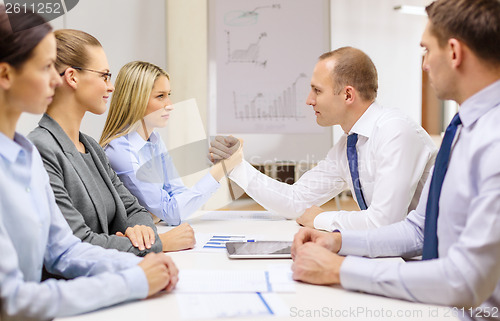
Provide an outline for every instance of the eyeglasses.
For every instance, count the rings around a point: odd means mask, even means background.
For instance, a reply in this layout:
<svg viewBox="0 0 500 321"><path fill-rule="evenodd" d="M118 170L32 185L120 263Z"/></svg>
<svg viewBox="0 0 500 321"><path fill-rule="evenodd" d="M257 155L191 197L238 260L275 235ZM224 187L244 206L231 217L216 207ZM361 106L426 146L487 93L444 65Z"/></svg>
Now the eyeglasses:
<svg viewBox="0 0 500 321"><path fill-rule="evenodd" d="M109 72L104 72L90 69L86 68L72 66L71 68L78 70L85 71L93 72L99 74L103 77L104 81L107 82L111 81L112 74ZM66 70L59 74L62 76L65 74Z"/></svg>

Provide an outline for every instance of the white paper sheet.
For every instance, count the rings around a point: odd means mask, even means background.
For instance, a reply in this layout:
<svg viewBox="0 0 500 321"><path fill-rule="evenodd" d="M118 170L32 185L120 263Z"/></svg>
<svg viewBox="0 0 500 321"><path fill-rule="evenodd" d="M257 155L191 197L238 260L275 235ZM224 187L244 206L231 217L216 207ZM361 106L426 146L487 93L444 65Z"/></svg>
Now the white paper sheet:
<svg viewBox="0 0 500 321"><path fill-rule="evenodd" d="M222 293L275 292L295 292L295 283L291 278L290 271L285 269L274 269L270 271L262 270L181 270L179 273L179 280L174 293Z"/></svg>
<svg viewBox="0 0 500 321"><path fill-rule="evenodd" d="M206 212L201 216L201 220L215 221L220 220L242 220L265 221L275 221L286 220L283 216L267 211L215 211L211 212Z"/></svg>
<svg viewBox="0 0 500 321"><path fill-rule="evenodd" d="M231 317L260 316L285 316L289 314L289 309L282 299L277 295L273 293L248 293L224 294L219 293L215 294L176 294L181 316L184 319L207 319Z"/></svg>
<svg viewBox="0 0 500 321"><path fill-rule="evenodd" d="M291 263L285 263L283 264L272 264L268 265L267 270L268 270L269 280L272 286L273 292L296 292L295 286L295 282L292 277Z"/></svg>
<svg viewBox="0 0 500 321"><path fill-rule="evenodd" d="M272 288L269 282L268 272L261 270L181 270L179 273L179 281L176 286L175 293L214 293L255 292L272 292Z"/></svg>

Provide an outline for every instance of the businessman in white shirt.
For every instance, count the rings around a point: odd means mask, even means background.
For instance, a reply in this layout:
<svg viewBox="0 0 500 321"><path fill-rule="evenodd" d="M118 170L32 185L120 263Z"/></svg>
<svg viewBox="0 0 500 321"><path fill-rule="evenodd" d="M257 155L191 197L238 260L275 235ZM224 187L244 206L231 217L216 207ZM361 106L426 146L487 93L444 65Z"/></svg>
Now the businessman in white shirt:
<svg viewBox="0 0 500 321"><path fill-rule="evenodd" d="M296 217L299 224L325 230L348 229L363 230L375 228L404 220L409 212L415 208L435 158L436 148L428 134L418 125L402 112L396 109L384 108L375 102L378 86L377 70L370 58L363 51L350 47L344 47L320 56L313 73L307 104L313 107L319 126L341 125L344 134L318 165L306 173L294 184L290 185L276 181L259 172L245 161L233 170L229 177L245 190L247 194L267 209L291 219ZM338 211L324 212L318 207L345 190L349 188L362 211ZM218 136L212 143L209 157L215 160L227 158L237 144L236 138Z"/></svg>
<svg viewBox="0 0 500 321"><path fill-rule="evenodd" d="M437 157L432 175L425 187L416 210L411 212L405 221L370 231L346 231L327 233L305 228L296 235L292 249L294 279L319 284L340 284L345 288L414 301L452 306L461 319L500 319L500 133L499 128L500 118L500 0L437 0L426 8L429 19L420 44L425 50L423 66L438 97L455 101L461 106L447 129ZM379 261L361 257L393 256L412 257L422 254L423 260L410 262Z"/></svg>

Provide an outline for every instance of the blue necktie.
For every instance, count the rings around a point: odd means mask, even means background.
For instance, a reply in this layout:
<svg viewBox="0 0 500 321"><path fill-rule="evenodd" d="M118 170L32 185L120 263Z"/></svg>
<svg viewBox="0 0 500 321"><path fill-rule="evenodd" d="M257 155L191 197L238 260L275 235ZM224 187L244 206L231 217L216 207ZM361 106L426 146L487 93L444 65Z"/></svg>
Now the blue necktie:
<svg viewBox="0 0 500 321"><path fill-rule="evenodd" d="M348 162L354 189L359 206L361 210L366 210L367 208L362 191L359 178L358 167L358 157L356 148L356 144L358 139L358 134L350 134L347 139L347 154Z"/></svg>
<svg viewBox="0 0 500 321"><path fill-rule="evenodd" d="M424 234L424 239L422 259L426 260L438 258L438 247L437 226L437 222L439 211L439 200L443 182L447 170L450 157L451 147L457 128L461 123L461 122L458 112L452 120L450 124L447 128L439 151L437 155L434 168L429 190L426 211Z"/></svg>

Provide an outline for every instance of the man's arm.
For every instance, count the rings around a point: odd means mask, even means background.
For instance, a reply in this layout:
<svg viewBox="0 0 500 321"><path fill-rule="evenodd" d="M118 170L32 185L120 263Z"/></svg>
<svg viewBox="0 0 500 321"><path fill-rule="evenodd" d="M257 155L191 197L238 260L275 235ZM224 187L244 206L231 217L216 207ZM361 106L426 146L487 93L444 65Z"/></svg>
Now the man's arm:
<svg viewBox="0 0 500 321"><path fill-rule="evenodd" d="M248 162L244 161L233 169L229 176L236 183L252 198L268 210L279 214L290 219L296 218L302 214L305 210L313 205L321 205L339 193L347 187L345 181L341 176L337 167L339 163L335 160L338 155L339 146L337 143L329 152L325 160L321 161L317 166L304 174L295 184L291 185L277 181L263 174L251 166ZM236 138L229 136L218 136L215 140L211 142L210 152L208 158L212 161L217 161L229 157L239 145Z"/></svg>
<svg viewBox="0 0 500 321"><path fill-rule="evenodd" d="M328 268L339 272L340 284L346 289L366 292L413 301L462 307L478 306L492 294L500 279L500 270L497 265L500 260L500 222L497 209L500 208L500 192L498 181L499 173L494 173L490 175L484 175L484 179L479 183L480 190L477 197L471 202L466 223L460 237L443 256L435 260L407 262L381 261L352 256L347 256L343 262L337 261L336 265L323 268L326 275ZM338 253L344 255L387 256L400 255L409 257L420 254L422 249L425 206L427 202L428 183L417 209L411 213L405 221L371 231L342 231L342 247ZM497 159L496 157L487 168L499 168L492 165Z"/></svg>
<svg viewBox="0 0 500 321"><path fill-rule="evenodd" d="M233 170L229 177L241 187L251 197L266 209L284 216L290 219L296 218L302 214L308 208L314 205L321 205L342 191L347 186L345 182L339 175L334 162L327 159L322 161L315 167L304 174L295 184L291 185L277 181L261 173L248 163L244 161Z"/></svg>
<svg viewBox="0 0 500 321"><path fill-rule="evenodd" d="M368 209L360 211L344 211L324 212L315 217L314 222L315 228L331 231L338 229L347 230L365 230L387 225L401 221L406 217L409 210L415 208L416 204L412 204L415 194L421 192L423 186L421 180L423 175L427 175L435 155L435 149L430 146L423 135L419 135L406 121L396 119L385 122L371 140L373 145L371 152L363 155L364 158L371 157L375 178L373 182L361 183L364 191L372 191ZM366 161L360 157L360 163Z"/></svg>

